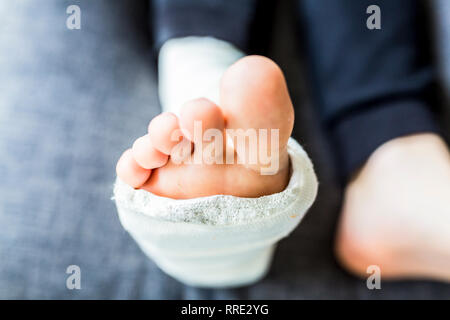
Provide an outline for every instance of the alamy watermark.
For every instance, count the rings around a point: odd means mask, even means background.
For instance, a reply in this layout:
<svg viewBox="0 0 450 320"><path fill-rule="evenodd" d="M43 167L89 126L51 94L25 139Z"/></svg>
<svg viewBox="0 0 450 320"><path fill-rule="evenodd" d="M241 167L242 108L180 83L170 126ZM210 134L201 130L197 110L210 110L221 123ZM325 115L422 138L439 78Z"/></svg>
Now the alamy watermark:
<svg viewBox="0 0 450 320"><path fill-rule="evenodd" d="M202 125L202 121L194 121L193 137L185 138L191 134L180 129L173 131L170 140L178 142L172 149L170 155L172 161L176 164L241 164L247 166L257 166L262 175L273 175L277 173L279 168L279 129L226 129L222 131L218 129L212 128L203 131ZM194 142L194 153L193 151L192 142Z"/></svg>
<svg viewBox="0 0 450 320"><path fill-rule="evenodd" d="M76 289L79 290L81 289L81 268L77 265L69 265L66 270L66 274L70 274L69 275L66 280L66 285L67 289L72 290Z"/></svg>
<svg viewBox="0 0 450 320"><path fill-rule="evenodd" d="M366 13L371 15L366 19L366 25L369 30L372 30L377 29L377 30L381 29L381 10L379 6L377 5L371 5L367 7L366 12Z"/></svg>
<svg viewBox="0 0 450 320"><path fill-rule="evenodd" d="M366 272L367 273L371 275L367 278L366 283L368 289L371 290L377 289L377 290L381 289L381 270L379 266L375 265L371 265L367 267Z"/></svg>
<svg viewBox="0 0 450 320"><path fill-rule="evenodd" d="M81 10L79 6L77 5L71 5L67 7L66 12L69 16L66 20L66 27L70 30L72 30L77 29L77 30L81 29Z"/></svg>

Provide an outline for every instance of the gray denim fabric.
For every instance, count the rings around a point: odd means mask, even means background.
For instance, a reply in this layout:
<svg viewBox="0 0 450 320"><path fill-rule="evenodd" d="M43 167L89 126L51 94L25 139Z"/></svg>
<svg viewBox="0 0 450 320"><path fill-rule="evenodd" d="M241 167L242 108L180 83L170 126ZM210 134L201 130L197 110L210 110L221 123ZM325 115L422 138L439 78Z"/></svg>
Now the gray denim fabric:
<svg viewBox="0 0 450 320"><path fill-rule="evenodd" d="M281 241L270 273L263 281L250 287L232 290L204 290L184 286L164 274L141 251L120 225L114 204L110 199L115 175L115 163L123 150L129 146L137 136L144 134L149 120L159 112L154 64L149 55L151 49L146 17L148 5L144 2L108 1L21 0L23 1L0 1L0 165L0 298L51 299L129 299L211 299L226 298L230 299L375 298L450 298L450 285L434 282L382 282L382 290L367 290L365 281L350 276L337 266L332 254L333 231L339 208L340 196L326 145L312 119L313 115L307 107L302 113L294 133L313 158L320 177L321 189L316 203L300 226L288 239ZM280 45L280 62L286 71L295 103L302 103L303 91L294 84L299 83L299 62L293 58L292 48ZM67 30L66 25L66 7L77 3L82 9L81 30ZM67 290L66 285L66 267L77 264L81 269L81 290ZM283 37L283 43L290 44L294 42Z"/></svg>

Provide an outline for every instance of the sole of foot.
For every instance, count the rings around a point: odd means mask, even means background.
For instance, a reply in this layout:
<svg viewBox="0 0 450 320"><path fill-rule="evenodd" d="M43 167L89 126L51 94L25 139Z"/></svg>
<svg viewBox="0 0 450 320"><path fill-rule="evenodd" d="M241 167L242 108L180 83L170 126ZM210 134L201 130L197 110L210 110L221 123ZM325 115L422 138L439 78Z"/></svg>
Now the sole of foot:
<svg viewBox="0 0 450 320"><path fill-rule="evenodd" d="M391 140L377 149L354 179L346 188L340 224L338 229L336 245L337 256L343 266L353 273L362 277L368 277L367 269L371 264L380 267L382 279L418 279L423 278L450 281L450 156L448 148L443 140L435 134L419 134Z"/></svg>
<svg viewBox="0 0 450 320"><path fill-rule="evenodd" d="M220 87L220 105L203 98L187 101L183 106L179 116L166 112L159 115L150 122L147 134L137 139L131 148L123 153L117 164L116 170L119 178L134 188L146 190L161 196L177 199L193 198L221 194L243 197L257 197L283 191L289 180L290 173L287 143L292 131L294 120L294 112L282 71L274 62L267 58L259 56L247 56L229 67L223 76ZM266 148L263 158L261 150Z"/></svg>

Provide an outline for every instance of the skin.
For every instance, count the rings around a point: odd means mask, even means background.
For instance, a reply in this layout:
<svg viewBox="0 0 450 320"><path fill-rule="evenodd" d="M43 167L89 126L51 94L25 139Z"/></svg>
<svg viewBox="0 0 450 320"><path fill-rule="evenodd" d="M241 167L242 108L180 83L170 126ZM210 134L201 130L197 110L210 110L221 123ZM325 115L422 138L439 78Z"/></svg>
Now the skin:
<svg viewBox="0 0 450 320"><path fill-rule="evenodd" d="M183 106L180 118L170 113L163 113L153 119L149 125L148 135L137 139L132 148L125 151L117 165L117 175L132 187L143 189L162 196L181 199L223 194L245 197L257 197L283 191L289 180L289 163L286 145L293 128L294 112L283 75L279 67L271 60L258 56L248 56L235 63L226 71L221 82L219 107L207 99L190 100ZM367 277L366 268L371 265L380 266L382 278L428 278L450 281L450 156L447 146L439 136L426 133L394 139L385 143L376 150L346 188L342 211L336 239L336 255L343 266L356 275ZM183 132L180 136L194 155L200 150L199 141L193 141L193 122L201 119L204 129L215 128L221 131L227 129L279 129L279 143L278 152L279 170L274 175L261 175L259 170L263 164L175 164L169 152L181 140L171 141L172 132ZM248 150L235 148L232 152L235 160ZM222 154L233 147L225 139ZM208 142L203 140L203 151Z"/></svg>
<svg viewBox="0 0 450 320"><path fill-rule="evenodd" d="M380 266L382 278L388 279L411 278L430 278L439 280L450 281L450 153L443 139L437 135L425 133L394 139L384 144L374 152L355 178L346 188L341 217L336 240L336 254L342 265L355 274L365 278L369 275L365 271L370 264Z"/></svg>
<svg viewBox="0 0 450 320"><path fill-rule="evenodd" d="M148 134L137 139L131 149L127 150L119 160L117 166L117 175L130 186L146 190L158 195L178 199L190 198L220 194L233 195L243 197L255 197L280 192L285 189L289 179L289 161L286 146L292 131L294 119L294 112L282 71L274 62L267 58L259 56L250 56L239 60L226 71L221 81L220 94L220 107L203 97L184 103L179 118L172 113L163 113L153 119L149 125ZM194 121L201 121L203 130L214 128L222 132L226 129L279 129L279 141L278 156L279 170L271 175L260 175L260 168L268 165L260 163L237 163L238 155L244 155L248 150L232 150L235 159L234 164L177 164L170 158L170 151L178 141L172 141L171 136L174 131L182 132L184 138L192 142L193 156L200 150L199 141L194 141ZM224 139L222 154L226 154L226 149L233 148ZM204 149L210 142L202 140Z"/></svg>

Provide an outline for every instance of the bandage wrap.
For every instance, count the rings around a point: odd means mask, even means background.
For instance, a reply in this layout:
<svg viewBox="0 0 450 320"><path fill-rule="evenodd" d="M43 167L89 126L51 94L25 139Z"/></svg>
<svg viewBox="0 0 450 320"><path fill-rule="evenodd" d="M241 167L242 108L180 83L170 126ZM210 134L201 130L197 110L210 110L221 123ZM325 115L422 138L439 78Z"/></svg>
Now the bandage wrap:
<svg viewBox="0 0 450 320"><path fill-rule="evenodd" d="M245 285L256 281L264 275L270 265L272 254L276 244L280 239L287 236L299 223L315 199L318 185L312 164L306 153L292 137L287 144L291 162L291 178L285 190L279 193L257 198L243 198L225 195L220 195L183 200L177 200L158 196L143 190L136 190L117 179L114 190L114 196L122 225L133 237L144 251L163 271L186 284L204 287L227 287Z"/></svg>

